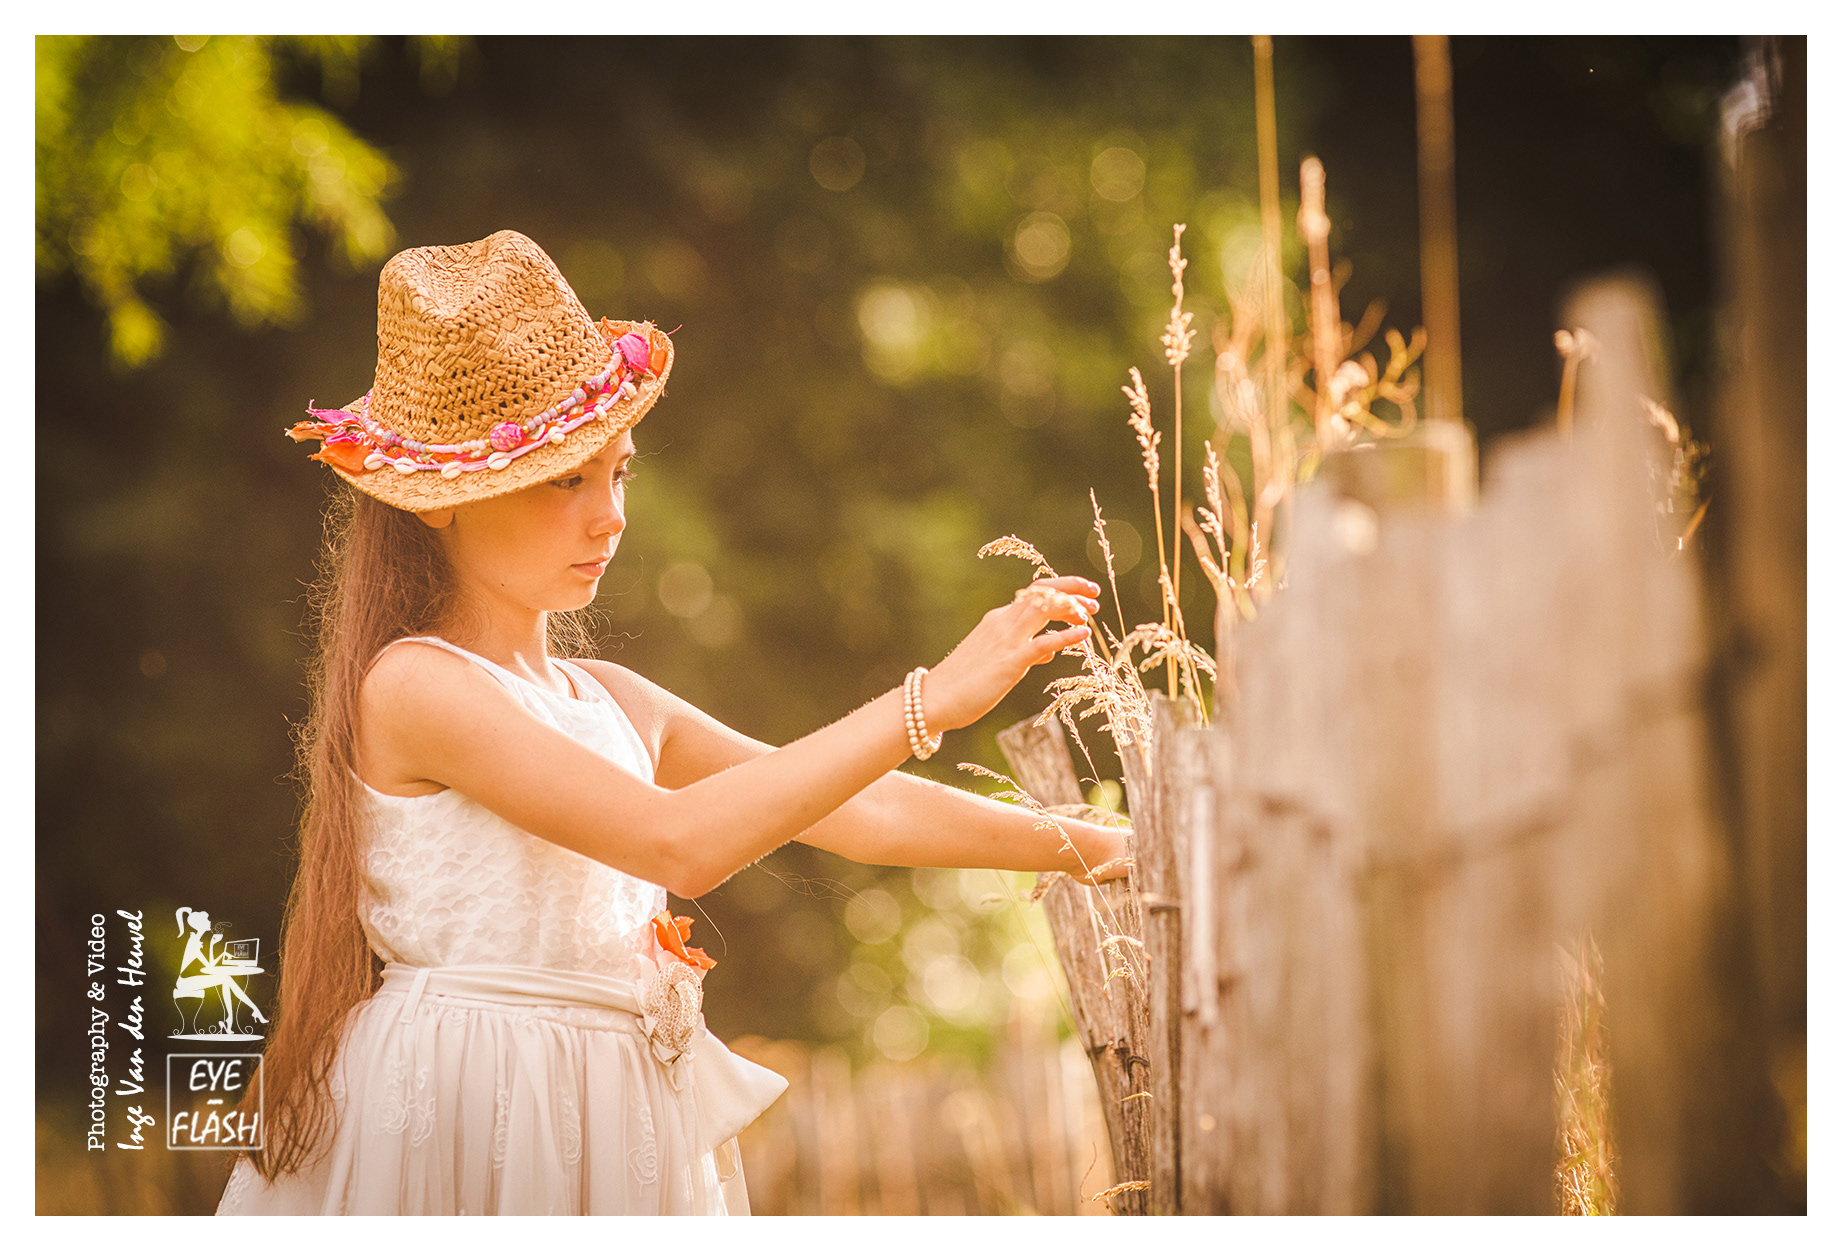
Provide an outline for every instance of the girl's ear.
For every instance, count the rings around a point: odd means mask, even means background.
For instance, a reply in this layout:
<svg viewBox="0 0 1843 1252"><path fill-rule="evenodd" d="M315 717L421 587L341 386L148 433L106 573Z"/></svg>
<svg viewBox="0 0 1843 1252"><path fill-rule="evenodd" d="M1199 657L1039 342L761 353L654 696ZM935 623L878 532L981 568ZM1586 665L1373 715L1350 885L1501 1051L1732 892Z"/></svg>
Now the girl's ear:
<svg viewBox="0 0 1843 1252"><path fill-rule="evenodd" d="M454 507L449 507L415 514L423 523L433 529L440 529L450 525L454 517Z"/></svg>

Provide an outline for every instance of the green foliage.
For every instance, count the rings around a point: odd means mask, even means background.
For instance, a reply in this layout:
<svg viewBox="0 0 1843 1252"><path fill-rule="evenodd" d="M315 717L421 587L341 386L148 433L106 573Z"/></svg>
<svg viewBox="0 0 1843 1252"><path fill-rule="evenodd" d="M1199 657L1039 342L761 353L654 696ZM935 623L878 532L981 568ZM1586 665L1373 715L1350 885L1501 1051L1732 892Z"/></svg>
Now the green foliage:
<svg viewBox="0 0 1843 1252"><path fill-rule="evenodd" d="M57 36L36 40L36 259L41 278L71 271L89 299L106 311L113 359L137 367L162 350L166 329L145 294L149 282L177 275L188 262L193 293L224 306L243 326L291 322L301 313L292 229L299 222L334 236L345 259L354 266L384 256L395 235L379 201L396 174L393 165L322 108L276 98L274 44L291 42L327 67L355 66L361 40L175 37L107 38Z"/></svg>

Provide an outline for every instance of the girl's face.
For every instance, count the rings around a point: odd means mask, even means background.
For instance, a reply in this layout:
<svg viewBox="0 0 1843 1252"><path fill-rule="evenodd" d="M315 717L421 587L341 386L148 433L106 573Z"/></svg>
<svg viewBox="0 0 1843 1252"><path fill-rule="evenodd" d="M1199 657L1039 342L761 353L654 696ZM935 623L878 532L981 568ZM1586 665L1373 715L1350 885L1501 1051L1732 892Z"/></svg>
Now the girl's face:
<svg viewBox="0 0 1843 1252"><path fill-rule="evenodd" d="M630 433L625 433L589 461L558 478L491 499L418 515L425 523L444 531L449 557L474 592L512 608L536 611L566 611L590 604L625 525L624 493L634 448Z"/></svg>

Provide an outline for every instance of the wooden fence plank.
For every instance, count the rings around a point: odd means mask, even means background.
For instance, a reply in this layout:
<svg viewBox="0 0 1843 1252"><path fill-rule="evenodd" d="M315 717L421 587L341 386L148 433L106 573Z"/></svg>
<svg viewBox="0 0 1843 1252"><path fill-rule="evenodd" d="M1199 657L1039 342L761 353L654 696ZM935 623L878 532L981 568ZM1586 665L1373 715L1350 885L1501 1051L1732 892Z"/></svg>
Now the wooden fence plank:
<svg viewBox="0 0 1843 1252"><path fill-rule="evenodd" d="M1195 726L1195 709L1187 702L1152 694L1154 761L1151 794L1132 810L1135 816L1135 872L1145 913L1144 945L1149 971L1149 1029L1147 1039L1152 1110L1149 1212L1166 1216L1180 1212L1181 1164L1179 1155L1181 990L1184 979L1183 917L1180 867L1188 858L1182 810L1189 803L1191 778L1183 773L1177 741L1183 730Z"/></svg>
<svg viewBox="0 0 1843 1252"><path fill-rule="evenodd" d="M1093 889L1059 873L1039 876L1040 898L1070 994L1075 1030L1091 1061L1114 1159L1114 1176L1122 1182L1149 1180L1152 1118L1147 1055L1148 1010L1143 957L1130 951L1105 952L1102 945L1112 933L1143 944L1140 915L1130 883L1119 879ZM1017 783L1043 805L1057 807L1080 804L1081 794L1060 723L1052 720L1038 727L1027 720L999 733L999 743ZM1114 1213L1137 1215L1148 1211L1145 1191L1127 1191L1113 1198ZM1129 852L1136 853L1137 835L1128 838ZM1129 976L1116 972L1129 963L1133 971Z"/></svg>
<svg viewBox="0 0 1843 1252"><path fill-rule="evenodd" d="M1752 37L1744 65L1760 111L1725 137L1728 163L1720 195L1725 359L1722 395L1706 433L1713 448L1711 503L1702 531L1714 560L1717 677L1721 692L1717 740L1723 813L1741 859L1752 968L1736 972L1758 1001L1745 1012L1769 1023L1770 1070L1780 1108L1759 1124L1728 1127L1724 1138L1756 1145L1754 1155L1771 1162L1772 1177L1754 1180L1783 1212L1805 1212L1807 921L1807 347L1807 49L1804 37Z"/></svg>

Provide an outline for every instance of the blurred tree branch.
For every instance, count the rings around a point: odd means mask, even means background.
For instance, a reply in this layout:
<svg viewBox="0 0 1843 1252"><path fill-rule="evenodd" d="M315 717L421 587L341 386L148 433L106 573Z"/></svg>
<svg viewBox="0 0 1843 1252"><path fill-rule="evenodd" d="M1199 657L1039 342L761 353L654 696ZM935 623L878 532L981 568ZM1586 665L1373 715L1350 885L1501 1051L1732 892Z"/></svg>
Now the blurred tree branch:
<svg viewBox="0 0 1843 1252"><path fill-rule="evenodd" d="M136 367L160 353L166 328L143 294L145 281L170 276L189 261L194 291L225 306L242 325L289 322L301 312L292 227L303 222L333 237L354 266L384 256L395 236L380 202L398 174L394 166L322 107L277 99L275 55L285 49L319 62L330 99L351 99L367 37L240 38L199 36L110 38L40 37L36 42L36 263L41 281L69 270L107 319L112 359ZM424 79L451 84L461 49L452 39L438 39L418 51Z"/></svg>

